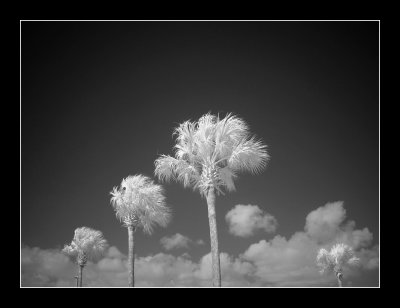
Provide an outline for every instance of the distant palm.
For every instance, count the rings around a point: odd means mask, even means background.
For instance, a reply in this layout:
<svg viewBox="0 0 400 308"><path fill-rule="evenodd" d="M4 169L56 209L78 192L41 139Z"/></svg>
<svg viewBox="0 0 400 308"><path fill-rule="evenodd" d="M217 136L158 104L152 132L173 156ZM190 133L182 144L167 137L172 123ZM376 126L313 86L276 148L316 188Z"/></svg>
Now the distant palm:
<svg viewBox="0 0 400 308"><path fill-rule="evenodd" d="M321 247L317 256L317 265L321 268L320 273L330 272L334 272L338 282L339 287L342 287L343 273L343 267L346 265L350 265L355 264L360 260L354 256L354 252L351 247L345 244L340 243L333 246L329 252Z"/></svg>
<svg viewBox="0 0 400 308"><path fill-rule="evenodd" d="M263 170L269 157L266 150L266 145L251 136L247 125L243 120L231 114L222 119L210 114L205 114L196 122L186 121L178 126L174 132L176 136L175 157L162 155L155 161L155 174L161 180L168 181L175 180L182 183L184 187L190 187L194 190L198 190L207 201L210 232L213 276L213 286L221 286L221 277L215 207L215 194L224 194L224 190L229 192L235 190L234 180L240 172L249 172L256 174Z"/></svg>
<svg viewBox="0 0 400 308"><path fill-rule="evenodd" d="M70 245L65 245L62 251L66 254L76 259L77 263L79 266L79 277L78 275L79 286L82 287L82 271L88 260L94 261L95 260L102 256L105 250L108 245L106 240L104 239L101 231L95 230L85 227L75 229L74 237Z"/></svg>
<svg viewBox="0 0 400 308"><path fill-rule="evenodd" d="M116 213L117 218L128 228L129 254L129 286L134 288L134 260L135 256L134 245L134 233L138 228L142 228L145 233L151 234L155 225L166 226L171 219L170 211L165 202L164 191L161 185L157 185L148 177L141 175L129 176L121 181L120 189L113 187L111 202Z"/></svg>

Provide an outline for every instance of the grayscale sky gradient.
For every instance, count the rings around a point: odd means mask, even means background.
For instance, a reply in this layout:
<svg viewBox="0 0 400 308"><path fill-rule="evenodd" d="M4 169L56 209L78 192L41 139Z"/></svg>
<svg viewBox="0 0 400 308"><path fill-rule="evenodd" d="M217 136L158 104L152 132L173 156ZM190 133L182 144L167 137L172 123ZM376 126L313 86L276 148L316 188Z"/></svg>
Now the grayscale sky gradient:
<svg viewBox="0 0 400 308"><path fill-rule="evenodd" d="M326 247L345 233L357 244L356 252L365 257L365 264L349 276L348 286L378 286L377 252L379 241L379 22L51 22L22 22L21 26L21 202L22 286L74 286L72 266L56 252L72 239L75 228L85 226L100 230L113 248L105 261L87 268L94 278L86 281L88 285L120 286L126 282L123 269L128 247L127 231L116 218L110 203L109 191L128 175L141 174L153 176L155 159L161 154L172 154L174 128L185 120L196 120L207 112L223 115L231 111L245 120L253 132L267 144L271 160L262 175L241 175L236 183L237 191L217 199L216 209L221 252L226 253L225 285L256 286L335 286L335 281L320 275L310 262L310 256L303 258L303 247ZM175 183L165 184L167 200L175 215L168 228L158 230L151 236L137 235L138 285L183 286L208 285L205 256L210 250L206 201L198 194ZM249 236L234 234L232 223L225 215L237 205L247 205L242 209L259 209L252 217L274 216L276 223L273 228L254 228ZM318 239L306 228L307 216L309 222L327 226L333 235L328 240ZM43 264L48 259L63 263L63 273L45 272ZM300 254L295 260L305 260L294 269L278 262L291 262L290 251ZM169 273L145 269L156 263L171 267ZM278 273L270 273L269 256L276 259L274 266L284 268ZM191 273L191 281L179 278L180 272ZM111 264L106 275L102 265ZM237 207L238 215L247 215ZM38 272L47 278L37 278Z"/></svg>

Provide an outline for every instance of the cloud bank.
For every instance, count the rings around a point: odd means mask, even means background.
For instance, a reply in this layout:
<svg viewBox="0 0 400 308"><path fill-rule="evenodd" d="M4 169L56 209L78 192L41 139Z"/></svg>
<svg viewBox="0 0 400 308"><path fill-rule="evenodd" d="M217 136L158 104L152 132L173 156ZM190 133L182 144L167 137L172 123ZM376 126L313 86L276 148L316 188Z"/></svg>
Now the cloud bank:
<svg viewBox="0 0 400 308"><path fill-rule="evenodd" d="M200 239L196 241L191 240L190 238L179 233L175 233L177 234L167 237L169 236L164 236L160 241L161 245L163 246L165 250L169 251L174 249L185 248L189 248L189 244L195 245L193 244L199 245L203 245L204 241Z"/></svg>
<svg viewBox="0 0 400 308"><path fill-rule="evenodd" d="M305 222L304 230L296 232L288 239L277 234L272 240L262 240L252 244L242 253L236 256L221 252L222 286L243 287L257 286L290 287L323 286L337 286L334 275L320 275L316 266L315 261L318 249L322 247L327 248L337 242L343 242L353 247L360 260L360 266L346 269L345 274L344 286L378 286L379 250L378 244L371 247L373 235L367 228L360 230L355 228L355 221L346 221L346 213L342 202L333 202L318 208L307 215ZM194 261L187 253L177 256L164 253L135 258L135 278L137 287L211 287L211 259L209 253ZM57 250L23 246L21 250L21 287L74 287L76 283L74 277L77 273L77 266ZM119 251L117 247L111 246L104 257L96 264L89 262L84 270L83 285L87 287L127 287L127 257ZM167 238L163 243L185 243L194 242L181 234Z"/></svg>
<svg viewBox="0 0 400 308"><path fill-rule="evenodd" d="M360 267L350 270L346 273L348 278L362 274L363 270L373 270L379 267L378 246L366 249L372 243L372 235L367 228L360 230L355 229L355 221L345 223L346 213L343 207L343 202L334 202L318 208L307 215L304 231L297 232L288 239L278 235L269 241L263 240L251 245L241 256L242 259L252 262L256 268L255 276L262 282L268 285L281 286L335 286L335 276L321 276L316 269L315 260L318 250L322 247L327 248L338 242L343 242L354 248L361 261Z"/></svg>

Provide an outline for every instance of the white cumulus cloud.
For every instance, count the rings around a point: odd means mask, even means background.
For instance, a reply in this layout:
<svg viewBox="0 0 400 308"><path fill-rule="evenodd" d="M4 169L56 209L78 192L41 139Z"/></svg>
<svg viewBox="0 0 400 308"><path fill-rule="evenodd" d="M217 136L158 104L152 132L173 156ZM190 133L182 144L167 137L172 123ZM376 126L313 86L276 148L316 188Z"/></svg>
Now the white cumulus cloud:
<svg viewBox="0 0 400 308"><path fill-rule="evenodd" d="M181 234L179 233L174 234L176 235L169 236L165 236L159 240L162 246L163 246L165 250L169 251L170 250L182 248L188 248L190 244L203 245L204 245L204 241L200 239L196 241L194 241L188 237Z"/></svg>
<svg viewBox="0 0 400 308"><path fill-rule="evenodd" d="M166 250L170 250L178 248L186 248L190 245L188 244L192 241L189 238L178 233L169 237L167 236L161 238L160 242Z"/></svg>
<svg viewBox="0 0 400 308"><path fill-rule="evenodd" d="M329 203L309 213L306 218L306 222L305 229L308 235L309 235L314 239L319 242L325 242L331 240L336 234L339 229L339 225L345 220L346 216L346 212L343 206L342 200L337 202Z"/></svg>
<svg viewBox="0 0 400 308"><path fill-rule="evenodd" d="M262 230L268 233L274 233L277 227L277 220L271 215L263 211L256 205L236 205L233 209L228 212L225 217L229 227L229 232L234 235L241 237L248 237L255 234L257 231Z"/></svg>
<svg viewBox="0 0 400 308"><path fill-rule="evenodd" d="M240 256L245 260L253 263L256 268L255 275L259 278L263 285L280 286L336 286L334 275L320 275L316 269L315 260L318 250L323 247L330 247L335 243L342 242L352 246L361 262L361 267L354 268L345 273L350 280L346 280L345 284L350 285L353 277L360 276L364 270L373 270L379 267L378 246L367 248L372 243L372 233L366 228L361 230L355 229L355 221L345 223L346 213L342 202L332 202L318 208L307 215L304 231L297 232L288 239L279 235L268 241L262 240L252 245Z"/></svg>

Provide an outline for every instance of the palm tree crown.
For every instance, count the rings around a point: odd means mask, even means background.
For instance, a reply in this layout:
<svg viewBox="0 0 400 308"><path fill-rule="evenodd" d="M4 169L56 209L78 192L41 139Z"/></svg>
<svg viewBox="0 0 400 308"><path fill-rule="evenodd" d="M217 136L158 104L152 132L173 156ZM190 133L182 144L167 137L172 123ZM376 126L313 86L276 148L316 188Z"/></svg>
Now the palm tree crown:
<svg viewBox="0 0 400 308"><path fill-rule="evenodd" d="M248 126L245 121L229 113L225 118L221 119L208 113L195 122L186 121L178 126L174 131L174 135L176 135L175 156L161 155L155 162L155 175L165 181L175 180L182 183L186 187L192 187L194 190L198 189L202 195L206 196L208 189L213 186L220 194L224 194L223 190L231 191L235 190L234 180L238 173L246 171L256 174L263 170L269 158L265 145L250 134Z"/></svg>
<svg viewBox="0 0 400 308"><path fill-rule="evenodd" d="M329 252L323 248L320 249L317 256L317 264L320 269L320 273L330 272L341 273L343 269L343 266L357 263L359 260L355 255L353 249L347 245L342 243L337 243L339 244L334 245Z"/></svg>
<svg viewBox="0 0 400 308"><path fill-rule="evenodd" d="M113 188L111 202L118 218L127 226L141 227L145 233L151 234L155 225L166 226L170 220L171 217L170 210L166 205L164 191L161 185L154 184L154 182L148 177L141 175L134 175L123 179L119 189L116 187Z"/></svg>
<svg viewBox="0 0 400 308"><path fill-rule="evenodd" d="M70 245L65 245L62 251L66 254L77 259L78 264L84 266L87 260L91 260L93 261L101 256L104 252L108 245L106 240L104 239L101 231L96 230L86 227L82 227L75 230L74 237Z"/></svg>

